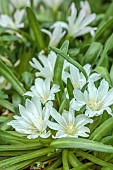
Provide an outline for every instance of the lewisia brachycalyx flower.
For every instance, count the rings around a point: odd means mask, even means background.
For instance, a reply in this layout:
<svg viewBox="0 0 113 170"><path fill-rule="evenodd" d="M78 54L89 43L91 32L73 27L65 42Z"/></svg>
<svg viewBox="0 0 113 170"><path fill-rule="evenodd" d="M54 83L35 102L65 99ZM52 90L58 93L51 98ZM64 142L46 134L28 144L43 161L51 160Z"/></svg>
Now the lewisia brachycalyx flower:
<svg viewBox="0 0 113 170"><path fill-rule="evenodd" d="M61 39L62 39L66 32L67 31L63 31L62 27L60 25L56 27L55 27L53 31L53 33L52 33L49 31L45 29L42 29L42 32L47 33L45 34L49 35L50 39L49 46L53 46L56 47L59 43Z"/></svg>
<svg viewBox="0 0 113 170"><path fill-rule="evenodd" d="M56 138L69 137L73 137L77 138L78 136L87 137L90 135L86 134L90 132L90 130L88 127L84 126L89 123L92 123L93 121L92 119L88 118L83 114L79 115L75 117L75 114L73 109L71 109L68 111L64 111L61 116L60 112L59 114L53 107L51 111L51 116L54 118L55 122L49 121L49 119L47 125L48 123L49 128L54 130L57 131L56 135L52 137Z"/></svg>
<svg viewBox="0 0 113 170"><path fill-rule="evenodd" d="M20 133L28 135L27 136L27 138L31 139L39 137L39 136L43 138L48 138L50 136L50 132L46 130L47 126L47 122L49 118L52 106L52 102L48 101L50 102L46 103L45 107L42 109L41 102L37 99L39 98L33 97L31 101L28 99L26 100L25 107L24 107L21 105L19 105L19 109L21 116L15 116L13 117L17 120L13 120L7 124L10 125L16 130L16 131Z"/></svg>
<svg viewBox="0 0 113 170"><path fill-rule="evenodd" d="M38 57L40 61L40 62L36 59L34 58L33 57L33 62L30 62L31 66L38 70L38 72L36 72L36 76L38 77L49 78L52 82L54 75L54 68L57 56L52 50L48 56L47 58L45 55L43 55L40 53ZM42 64L40 64L41 61Z"/></svg>
<svg viewBox="0 0 113 170"><path fill-rule="evenodd" d="M109 87L108 82L103 79L101 82L99 87L97 89L94 83L90 81L88 85L88 90L84 90L86 91L83 93L79 90L78 89L74 89L73 94L74 92L74 99L72 99L71 103L71 107L77 111L79 111L83 106L87 106L86 107L85 115L90 117L97 116L101 115L105 109L108 113L109 114L113 116L110 106L113 104L113 89L112 87L109 91Z"/></svg>
<svg viewBox="0 0 113 170"><path fill-rule="evenodd" d="M0 17L0 26L4 27L13 28L11 29L23 28L24 26L24 22L23 24L22 19L25 13L25 10L23 9L21 10L16 10L16 12L14 14L14 19L13 19L7 15L6 14L2 14Z"/></svg>
<svg viewBox="0 0 113 170"><path fill-rule="evenodd" d="M78 68L77 68L73 65L69 63L69 64L67 63L64 70L63 71L62 77L63 81L67 84L67 80L68 78L70 79L74 89L76 88L81 90L83 87L87 82L85 76L84 77L83 73L80 72ZM89 64L84 65L83 67L86 72L88 77L88 81L90 81L90 80L94 82L100 79L100 74L96 73L91 74L91 65ZM67 68L69 68L68 70L70 71L66 71Z"/></svg>
<svg viewBox="0 0 113 170"><path fill-rule="evenodd" d="M96 28L94 27L88 26L89 24L95 20L96 16L96 14L91 14L90 11L90 4L89 6L88 2L82 2L81 5L81 9L78 15L78 18L77 15L77 10L74 3L71 4L71 16L68 17L68 24L64 22L60 21L58 21L52 26L55 27L59 25L61 25L61 27L66 29L68 31L68 35L73 38L81 36L86 34L89 33L93 36L95 35L95 32Z"/></svg>
<svg viewBox="0 0 113 170"><path fill-rule="evenodd" d="M51 79L47 78L44 80L40 78L37 78L35 81L35 85L31 87L31 91L26 92L24 95L27 95L32 97L37 96L38 99L44 104L49 100L55 100L55 92L56 94L59 90L60 92L60 86L56 84L53 84L51 88L50 85L50 80Z"/></svg>

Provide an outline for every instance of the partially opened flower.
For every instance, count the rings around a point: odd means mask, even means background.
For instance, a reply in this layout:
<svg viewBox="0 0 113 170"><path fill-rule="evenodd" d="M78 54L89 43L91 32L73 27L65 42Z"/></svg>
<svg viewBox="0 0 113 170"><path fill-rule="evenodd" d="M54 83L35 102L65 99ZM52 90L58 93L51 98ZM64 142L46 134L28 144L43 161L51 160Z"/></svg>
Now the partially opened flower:
<svg viewBox="0 0 113 170"><path fill-rule="evenodd" d="M2 76L0 76L0 89L10 90L9 89L11 88L11 84Z"/></svg>
<svg viewBox="0 0 113 170"><path fill-rule="evenodd" d="M76 89L74 91L74 99L72 99L71 103L71 107L76 110L79 111L85 104L86 108L85 115L90 117L97 116L102 114L105 109L108 113L109 114L113 116L110 106L113 104L113 89L112 87L109 91L109 87L108 82L103 79L101 82L99 87L97 89L96 87L94 83L95 82L89 82L88 86L88 90L83 93L80 90Z"/></svg>
<svg viewBox="0 0 113 170"><path fill-rule="evenodd" d="M55 84L52 85L52 87L50 87L50 80L48 78L44 80L40 78L37 78L35 81L35 85L31 87L31 91L26 92L24 95L27 95L32 97L37 96L38 99L44 104L49 100L55 100L55 93L56 93L61 90L58 88L60 88L59 85Z"/></svg>
<svg viewBox="0 0 113 170"><path fill-rule="evenodd" d="M29 99L26 100L25 107L21 106L23 105L19 105L19 109L21 116L15 116L13 117L17 120L13 120L7 124L10 125L16 130L16 131L20 133L28 135L27 136L27 138L31 139L39 137L39 136L43 138L48 138L50 136L50 132L46 130L47 126L47 121L49 118L52 106L52 102L48 102L45 106L46 107L42 108L41 103L37 98L32 98L31 102Z"/></svg>
<svg viewBox="0 0 113 170"><path fill-rule="evenodd" d="M75 38L76 37L78 37L86 34L89 33L93 36L95 35L95 32L96 28L94 27L88 26L89 24L95 20L96 16L96 14L90 14L90 9L89 9L90 7L87 1L81 3L81 8L80 12L77 18L77 10L74 3L71 4L71 16L68 17L68 24L64 22L60 21L58 21L52 26L55 27L59 25L61 25L61 27L67 29L68 33L68 35Z"/></svg>
<svg viewBox="0 0 113 170"><path fill-rule="evenodd" d="M23 28L24 27L24 23L22 23L22 19L24 15L25 11L24 9L20 10L16 10L16 12L14 14L14 20L10 17L8 15L2 14L0 17L0 26L4 27L13 28L11 29Z"/></svg>
<svg viewBox="0 0 113 170"><path fill-rule="evenodd" d="M68 78L70 79L73 86L73 87L81 90L83 86L89 81L94 81L94 82L100 79L100 74L95 73L91 74L91 65L89 64L84 65L83 68L84 68L86 72L88 77L88 81L86 79L82 72L80 72L78 68L77 69L74 65L70 64L67 64L67 66L65 66L65 69L63 71L62 77L63 81L67 84L67 80ZM66 68L66 67L69 68L69 72L65 70Z"/></svg>
<svg viewBox="0 0 113 170"><path fill-rule="evenodd" d="M51 112L51 116L54 118L55 122L49 121L49 119L47 125L48 123L49 128L57 131L56 136L54 138L71 137L79 138L78 137L78 136L87 137L90 135L86 134L90 132L90 129L84 125L87 125L85 124L92 123L93 121L93 120L88 118L84 115L82 114L75 117L74 111L75 110L71 109L68 111L64 111L62 115L59 113L54 109L52 109Z"/></svg>
<svg viewBox="0 0 113 170"><path fill-rule="evenodd" d="M38 57L42 64L40 64L40 63L37 59L33 58L33 62L30 62L31 66L38 70L38 72L36 72L36 76L39 77L48 78L52 81L53 80L54 72L54 68L57 56L52 50L49 55L48 56L48 57L45 56L41 54L40 53Z"/></svg>
<svg viewBox="0 0 113 170"><path fill-rule="evenodd" d="M52 33L49 31L45 29L42 29L42 32L47 33L45 34L49 35L50 40L49 45L50 46L57 46L64 35L65 35L66 31L63 31L62 27L60 25L56 27L55 27L53 31L53 33Z"/></svg>
<svg viewBox="0 0 113 170"><path fill-rule="evenodd" d="M56 11L63 1L64 0L43 0L44 3L51 8Z"/></svg>

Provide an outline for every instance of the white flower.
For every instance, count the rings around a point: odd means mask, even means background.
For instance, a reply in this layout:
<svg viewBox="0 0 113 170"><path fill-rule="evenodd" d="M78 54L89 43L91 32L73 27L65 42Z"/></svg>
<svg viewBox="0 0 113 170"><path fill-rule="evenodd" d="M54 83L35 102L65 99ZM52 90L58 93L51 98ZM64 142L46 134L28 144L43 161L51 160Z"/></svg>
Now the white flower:
<svg viewBox="0 0 113 170"><path fill-rule="evenodd" d="M85 34L90 33L93 37L95 34L96 27L95 29L95 27L87 26L96 18L96 14L90 14L90 7L87 1L81 3L81 8L80 12L77 18L77 10L74 3L71 4L71 16L68 17L68 24L64 22L60 21L57 21L53 26L53 28L59 25L61 25L61 27L67 29L69 36L74 37L74 38L77 37L81 36Z"/></svg>
<svg viewBox="0 0 113 170"><path fill-rule="evenodd" d="M7 15L3 14L0 16L0 26L5 27L16 29L19 28L23 28L24 27L24 23L21 22L24 15L25 11L24 9L20 10L16 10L16 12L14 14L14 20Z"/></svg>
<svg viewBox="0 0 113 170"><path fill-rule="evenodd" d="M77 138L78 136L87 137L90 135L86 134L90 132L90 129L87 127L85 127L86 124L94 122L93 121L93 120L88 118L84 115L82 114L75 117L73 108L68 111L64 111L62 115L58 113L55 109L52 109L51 111L51 115L54 119L57 122L52 122L48 120L48 123L47 123L50 129L52 129L58 131L56 134L57 135L53 138L71 137L73 137Z"/></svg>
<svg viewBox="0 0 113 170"><path fill-rule="evenodd" d="M63 71L62 76L63 81L67 84L67 80L69 77L74 88L77 88L81 90L83 86L87 83L85 76L84 77L83 73L80 72L78 68L77 68L73 65L69 63L66 63L65 66L65 68ZM85 64L83 68L84 68L86 72L88 77L88 81L94 81L94 82L100 79L100 74L95 73L91 74L90 75L91 71L91 65L89 64ZM65 70L66 68L70 68L69 69L70 72L68 72Z"/></svg>
<svg viewBox="0 0 113 170"><path fill-rule="evenodd" d="M43 0L44 3L51 8L56 11L59 7L63 1L64 0Z"/></svg>
<svg viewBox="0 0 113 170"><path fill-rule="evenodd" d="M33 58L33 62L30 62L31 66L38 70L38 72L36 74L37 77L49 78L52 82L54 75L54 68L57 56L52 50L49 55L48 56L48 57L45 56L41 54L39 54L39 57L38 57L42 64L40 64L40 63L37 59Z"/></svg>
<svg viewBox="0 0 113 170"><path fill-rule="evenodd" d="M9 89L11 88L11 84L2 76L0 76L0 89L10 90Z"/></svg>
<svg viewBox="0 0 113 170"><path fill-rule="evenodd" d="M60 25L54 28L53 33L50 32L51 32L45 29L42 29L42 32L46 33L47 35L49 35L49 38L50 38L49 46L55 46L56 47L59 44L60 41L65 34L67 32L62 30L62 27ZM63 32L62 31L63 31Z"/></svg>
<svg viewBox="0 0 113 170"><path fill-rule="evenodd" d="M31 101L28 99L26 100L25 107L21 106L23 105L19 105L19 109L21 116L15 116L13 117L17 120L13 120L7 124L10 125L17 131L17 132L28 135L27 138L31 139L39 137L39 136L43 138L48 138L50 136L50 132L48 132L46 131L47 125L47 123L46 123L49 118L51 109L52 107L52 102L48 102L42 110L41 102L36 98L32 98L32 101Z"/></svg>
<svg viewBox="0 0 113 170"><path fill-rule="evenodd" d="M73 93L74 93L74 98L76 99L72 99L71 103L71 107L76 110L79 111L85 104L86 108L85 115L91 117L101 115L105 109L108 113L108 114L113 115L110 107L113 103L113 89L112 87L109 91L109 87L108 82L103 79L101 82L99 87L97 89L95 86L94 82L92 82L90 81L88 85L88 91L85 91L83 94L80 90L76 89L75 89Z"/></svg>
<svg viewBox="0 0 113 170"><path fill-rule="evenodd" d="M31 91L26 92L24 95L27 95L32 97L37 96L38 99L44 104L49 100L55 100L55 92L56 94L59 90L60 92L60 86L56 84L52 84L54 85L50 88L50 80L48 78L44 80L40 78L37 78L35 81L35 85L31 87Z"/></svg>

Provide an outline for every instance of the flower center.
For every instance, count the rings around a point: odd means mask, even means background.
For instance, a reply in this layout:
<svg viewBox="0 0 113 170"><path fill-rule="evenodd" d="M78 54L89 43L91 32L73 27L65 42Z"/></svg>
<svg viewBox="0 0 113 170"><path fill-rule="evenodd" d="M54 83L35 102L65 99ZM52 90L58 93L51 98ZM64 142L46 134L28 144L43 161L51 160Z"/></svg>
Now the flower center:
<svg viewBox="0 0 113 170"><path fill-rule="evenodd" d="M101 102L100 104L100 99L98 99L92 98L92 99L87 102L87 103L89 107L92 111L96 111L100 110Z"/></svg>
<svg viewBox="0 0 113 170"><path fill-rule="evenodd" d="M70 122L69 124L68 122L65 129L67 134L68 133L70 135L76 134L75 133L76 129L75 125Z"/></svg>

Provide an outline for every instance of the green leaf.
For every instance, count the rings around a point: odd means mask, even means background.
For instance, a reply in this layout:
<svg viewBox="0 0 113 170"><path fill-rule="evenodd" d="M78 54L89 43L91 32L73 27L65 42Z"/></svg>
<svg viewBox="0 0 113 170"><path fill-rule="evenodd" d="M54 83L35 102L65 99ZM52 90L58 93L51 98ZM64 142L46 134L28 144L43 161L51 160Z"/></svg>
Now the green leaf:
<svg viewBox="0 0 113 170"><path fill-rule="evenodd" d="M67 82L67 89L70 101L72 98L74 98L73 91L74 89L70 79L68 77Z"/></svg>
<svg viewBox="0 0 113 170"><path fill-rule="evenodd" d="M82 66L77 62L70 57L70 56L65 54L64 52L59 49L54 47L50 47L53 51L61 56L65 59L76 67L83 73L86 78L87 81L88 77L86 72Z"/></svg>
<svg viewBox="0 0 113 170"><path fill-rule="evenodd" d="M100 24L96 32L95 36L95 40L99 39L100 35L101 37L102 35L106 30L110 28L113 23L113 17L110 17L106 19L101 23Z"/></svg>
<svg viewBox="0 0 113 170"><path fill-rule="evenodd" d="M35 162L36 162L37 159L31 159L29 160L20 162L16 164L10 166L4 169L7 170L19 170L24 168L24 169L28 167Z"/></svg>
<svg viewBox="0 0 113 170"><path fill-rule="evenodd" d="M62 160L63 166L63 170L69 170L68 157L68 150L67 149L63 149L62 154Z"/></svg>
<svg viewBox="0 0 113 170"><path fill-rule="evenodd" d="M94 63L99 56L102 50L103 46L102 44L97 42L93 42L88 49L84 57L84 64L90 63L88 64L94 64Z"/></svg>
<svg viewBox="0 0 113 170"><path fill-rule="evenodd" d="M70 163L72 167L76 167L82 165L82 164L77 158L72 151L69 151L68 153L68 157L69 163Z"/></svg>
<svg viewBox="0 0 113 170"><path fill-rule="evenodd" d="M45 145L46 144L44 144L40 142L38 144L38 142L34 144L32 143L28 143L24 144L21 146L20 144L10 145L0 145L0 151L17 151L30 150L35 150L39 148L40 148Z"/></svg>
<svg viewBox="0 0 113 170"><path fill-rule="evenodd" d="M100 141L101 140L103 136L107 135L113 128L113 117L110 118L104 122L97 128L95 130L90 136L90 139L93 140Z"/></svg>
<svg viewBox="0 0 113 170"><path fill-rule="evenodd" d="M1 42L5 41L7 42L11 41L9 42L13 41L16 41L20 39L16 36L12 35L3 35L5 36L1 36L0 39Z"/></svg>
<svg viewBox="0 0 113 170"><path fill-rule="evenodd" d="M23 95L24 92L25 94L25 89L23 88L21 84L11 70L1 61L0 62L0 74L2 75L11 83L13 88L21 95Z"/></svg>
<svg viewBox="0 0 113 170"><path fill-rule="evenodd" d="M78 151L77 153L80 157L81 156L86 159L90 160L92 162L97 164L98 165L107 167L112 168L113 168L113 164L106 162L92 155L82 151ZM111 170L112 170L112 169L111 168Z"/></svg>
<svg viewBox="0 0 113 170"><path fill-rule="evenodd" d="M61 158L59 158L45 168L43 169L48 170L57 170L57 168L61 165L62 161Z"/></svg>
<svg viewBox="0 0 113 170"><path fill-rule="evenodd" d="M56 148L80 148L90 150L104 152L109 153L113 153L113 147L109 145L104 145L103 143L91 140L79 138L73 138L69 137L71 138L63 138L54 140L50 145L51 147Z"/></svg>
<svg viewBox="0 0 113 170"><path fill-rule="evenodd" d="M13 104L8 101L3 99L0 99L0 105L4 107L13 112L15 112L14 106L12 105Z"/></svg>
<svg viewBox="0 0 113 170"><path fill-rule="evenodd" d="M102 77L109 83L110 87L112 87L112 82L108 71L107 68L99 66L98 66L92 71L95 71L99 73L99 75L100 73Z"/></svg>
<svg viewBox="0 0 113 170"><path fill-rule="evenodd" d="M4 1L1 0L0 2L0 6L1 6L4 14L8 15L9 13L9 4L7 0L2 0Z"/></svg>
<svg viewBox="0 0 113 170"><path fill-rule="evenodd" d="M20 162L27 160L34 159L32 158L37 158L41 156L47 155L47 154L52 152L55 150L52 148L45 148L43 149L37 150L23 155L11 158L9 158L5 160L0 161L0 168L4 168L9 167L12 165L17 163Z"/></svg>
<svg viewBox="0 0 113 170"><path fill-rule="evenodd" d="M112 48L113 50L113 34L111 34L111 35L107 40L105 44L104 49L100 58L100 60L99 60L97 65L99 66L103 64L101 63L103 63L106 56L109 50L110 51Z"/></svg>
<svg viewBox="0 0 113 170"><path fill-rule="evenodd" d="M27 13L27 15L29 22L31 28L34 34L36 40L37 46L39 50L43 49L45 46L43 38L40 30L40 26L39 25L36 17L34 13L31 8L27 7L26 9Z"/></svg>
<svg viewBox="0 0 113 170"><path fill-rule="evenodd" d="M60 91L57 95L58 97L59 103L61 103L62 95L64 88L63 90L62 77L62 73L64 62L64 58L63 58L59 56L57 56L57 57L54 70L54 80L53 80L55 84L61 85L60 86ZM60 50L66 54L67 54L68 49L69 45L69 41L65 41L61 47Z"/></svg>

